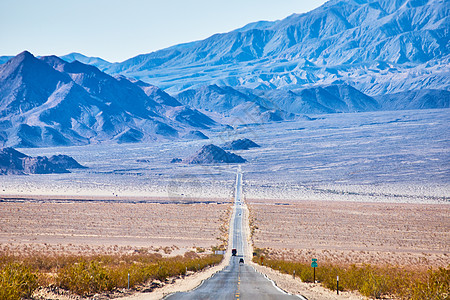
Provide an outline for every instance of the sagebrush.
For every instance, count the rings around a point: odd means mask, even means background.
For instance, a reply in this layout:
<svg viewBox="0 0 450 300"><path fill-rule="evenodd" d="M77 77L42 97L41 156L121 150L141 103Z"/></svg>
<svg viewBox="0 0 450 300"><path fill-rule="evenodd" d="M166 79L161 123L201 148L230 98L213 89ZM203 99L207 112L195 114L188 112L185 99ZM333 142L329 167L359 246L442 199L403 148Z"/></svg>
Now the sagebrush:
<svg viewBox="0 0 450 300"><path fill-rule="evenodd" d="M128 284L128 274L130 274L130 288L152 280L164 281L171 277L185 275L187 271L198 271L210 266L218 264L224 256L211 254L207 255L200 255L194 252L189 252L182 256L165 257L157 253L136 252L129 255L94 255L90 256L78 255L48 255L38 254L23 256L5 255L0 257L0 299L11 300L29 298L37 287L51 284L84 296L112 290L118 288L126 288Z"/></svg>
<svg viewBox="0 0 450 300"><path fill-rule="evenodd" d="M353 290L358 291L365 296L378 299L387 296L399 299L404 299L421 300L425 299L434 300L446 300L450 299L450 265L445 268L441 267L434 269L431 268L427 270L417 269L408 269L395 266L374 266L369 264L361 265L341 265L322 263L316 270L316 281L320 282L324 287L335 291L337 287L337 276L339 276L339 290ZM313 282L313 269L309 263L275 259L271 259L263 256L269 252L264 249L256 249L253 260L255 263L262 264L280 272L294 275L295 270L295 276L304 282Z"/></svg>

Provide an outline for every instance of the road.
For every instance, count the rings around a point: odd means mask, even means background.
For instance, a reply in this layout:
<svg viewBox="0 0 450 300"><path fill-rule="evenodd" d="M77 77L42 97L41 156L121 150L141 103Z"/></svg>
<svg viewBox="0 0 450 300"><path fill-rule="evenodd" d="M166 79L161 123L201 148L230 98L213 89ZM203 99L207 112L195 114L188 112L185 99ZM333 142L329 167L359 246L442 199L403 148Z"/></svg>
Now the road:
<svg viewBox="0 0 450 300"><path fill-rule="evenodd" d="M239 261L242 257L246 263L250 258L247 254L247 232L248 224L243 225L244 217L245 204L242 200L242 173L239 166L236 176L236 184L235 199L233 213L230 224L233 236L231 248L237 249L237 256L232 256L229 265L222 270L203 282L201 285L192 291L176 293L168 296L164 299L176 300L174 299L212 299L216 300L223 299L249 299L253 300L260 299L300 299L297 296L288 294L279 289L270 281L252 267L247 264L240 264Z"/></svg>

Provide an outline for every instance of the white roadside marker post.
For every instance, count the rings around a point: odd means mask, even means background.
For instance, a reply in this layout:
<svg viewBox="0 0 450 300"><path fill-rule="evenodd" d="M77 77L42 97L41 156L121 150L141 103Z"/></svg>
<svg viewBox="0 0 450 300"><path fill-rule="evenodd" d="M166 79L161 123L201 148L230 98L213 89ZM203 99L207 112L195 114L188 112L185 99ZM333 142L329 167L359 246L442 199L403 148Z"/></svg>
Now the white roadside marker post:
<svg viewBox="0 0 450 300"><path fill-rule="evenodd" d="M337 295L339 295L339 276L337 276Z"/></svg>

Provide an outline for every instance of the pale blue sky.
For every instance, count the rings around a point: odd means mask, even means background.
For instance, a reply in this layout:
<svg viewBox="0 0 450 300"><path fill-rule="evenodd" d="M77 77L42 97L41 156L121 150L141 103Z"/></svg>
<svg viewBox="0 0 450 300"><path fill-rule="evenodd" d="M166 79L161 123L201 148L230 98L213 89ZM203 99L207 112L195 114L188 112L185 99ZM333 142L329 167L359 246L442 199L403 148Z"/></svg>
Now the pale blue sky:
<svg viewBox="0 0 450 300"><path fill-rule="evenodd" d="M113 62L121 61L139 54L147 53L177 44L206 38L215 33L227 32L243 26L251 22L262 20L275 20L284 18L291 14L307 12L323 4L326 0L158 0L0 0L0 55L15 55L26 49L36 55L63 55L72 52L79 52L89 56L98 56Z"/></svg>

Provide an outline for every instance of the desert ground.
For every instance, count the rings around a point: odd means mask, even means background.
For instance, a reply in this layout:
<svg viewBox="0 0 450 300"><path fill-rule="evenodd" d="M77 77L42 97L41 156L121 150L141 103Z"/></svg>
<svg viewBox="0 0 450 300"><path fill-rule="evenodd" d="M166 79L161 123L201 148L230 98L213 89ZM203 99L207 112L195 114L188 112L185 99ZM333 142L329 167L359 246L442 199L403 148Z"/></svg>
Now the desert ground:
<svg viewBox="0 0 450 300"><path fill-rule="evenodd" d="M213 246L218 246L226 236L226 230L230 216L230 204L226 202L196 203L184 204L153 200L147 203L143 200L132 202L120 202L69 200L51 200L47 199L14 201L0 202L0 249L3 253L7 251L29 253L36 251L43 252L88 254L93 253L114 253L138 250L142 248L153 251L158 251L164 255L175 255L199 248L209 249Z"/></svg>
<svg viewBox="0 0 450 300"><path fill-rule="evenodd" d="M320 262L388 264L429 267L450 265L450 172L449 109L434 110L321 115L313 115L290 122L232 126L224 132L206 132L210 140L182 140L142 144L98 145L17 149L30 156L63 154L71 156L87 168L63 174L20 176L4 176L0 178L0 246L3 252L25 250L91 253L100 251L108 253L133 251L143 247L173 256L198 247L208 248L220 245L225 237L223 227L228 223L237 165L204 165L170 164L173 158L187 158L204 145L212 143L219 145L240 138L249 138L261 146L247 151L233 151L248 160L243 166L243 193L249 205L252 221L258 228L253 235L254 247L268 248L275 257L309 261L314 257Z"/></svg>
<svg viewBox="0 0 450 300"><path fill-rule="evenodd" d="M310 262L312 258L317 258L319 262L326 262L342 264L363 264L412 266L425 268L432 267L447 267L450 263L450 206L446 204L373 203L329 201L291 201L247 199L252 225L256 226L252 238L255 248L270 248L271 257Z"/></svg>

